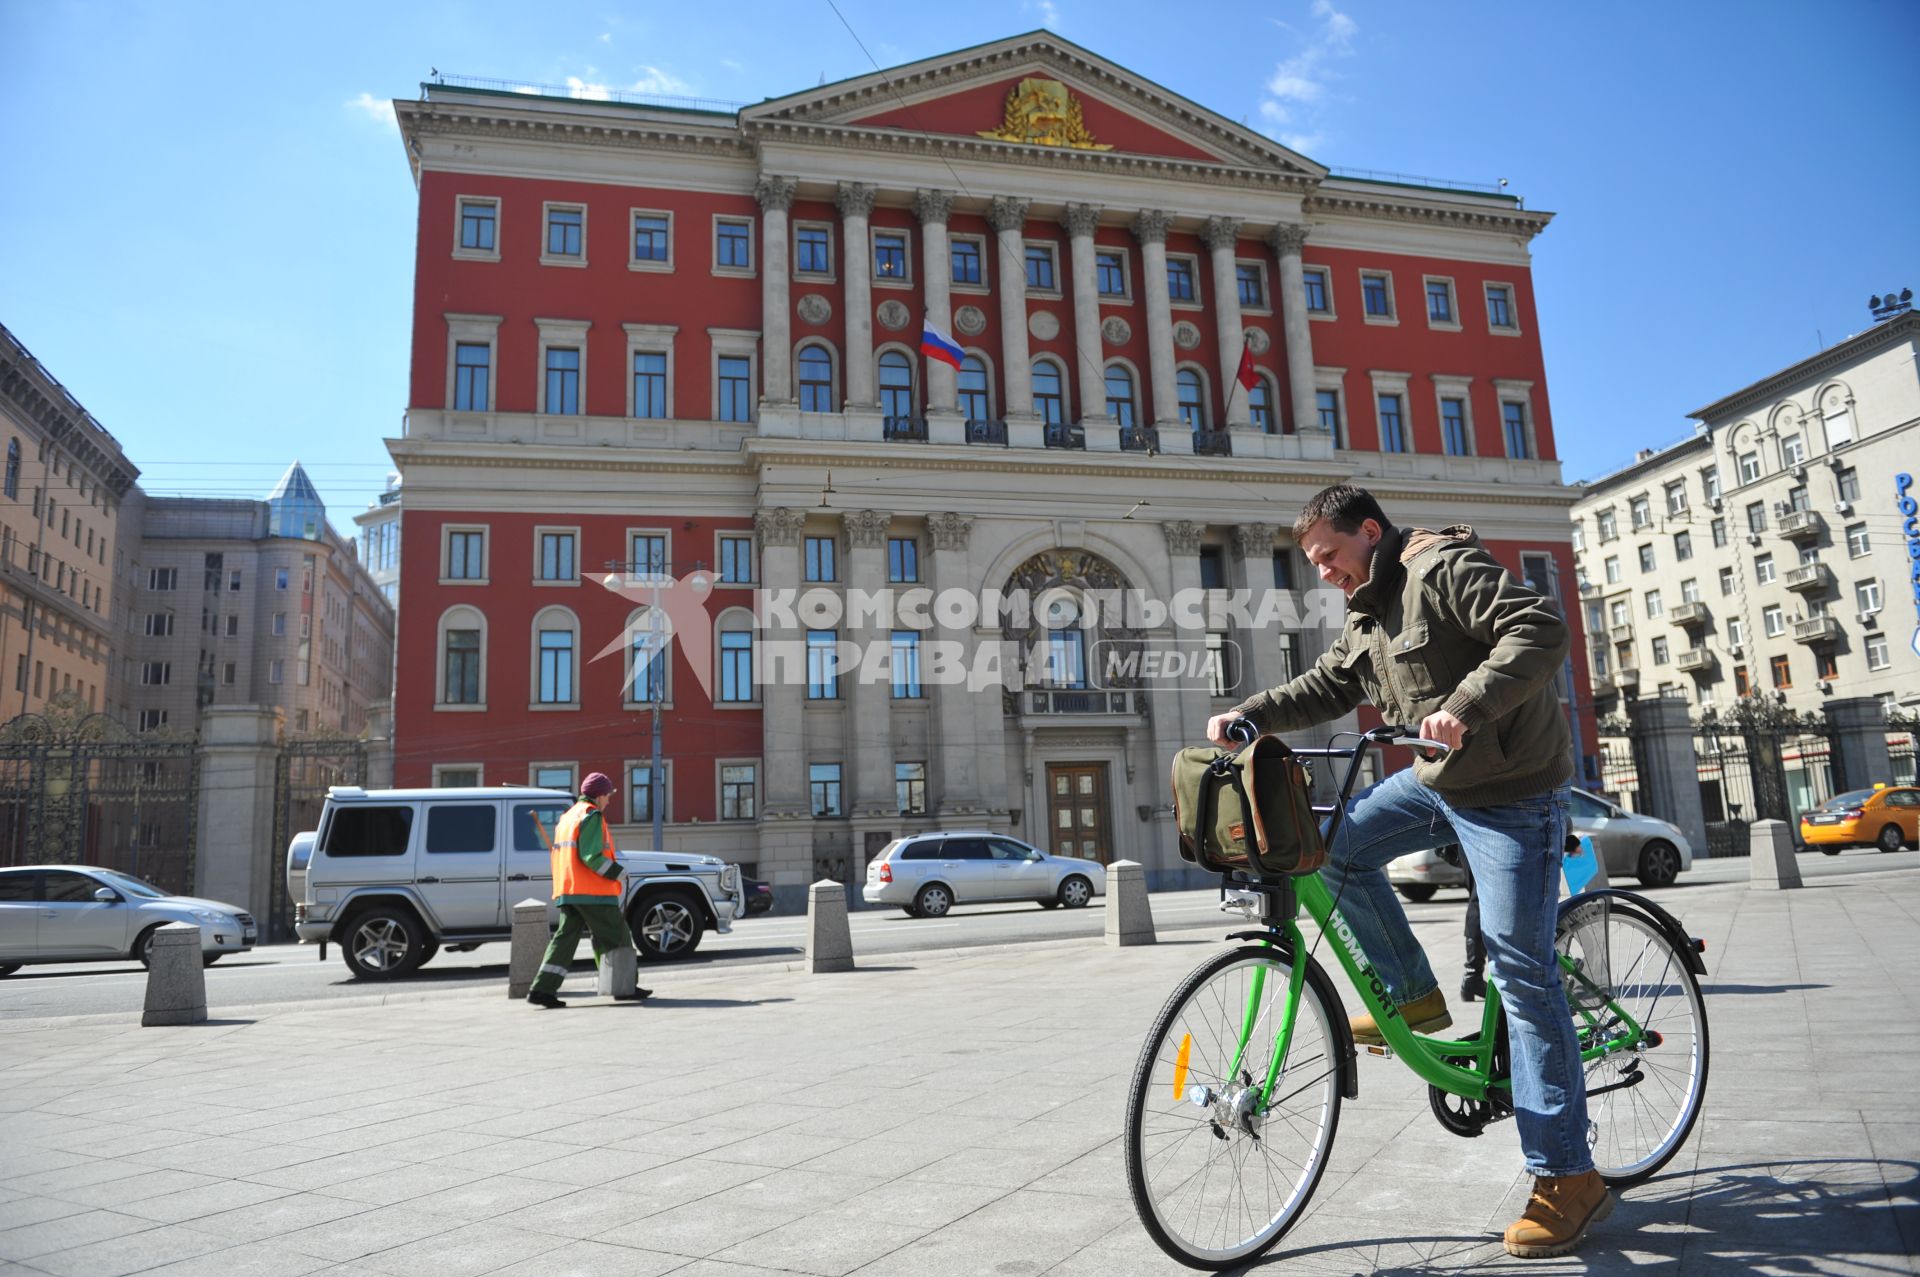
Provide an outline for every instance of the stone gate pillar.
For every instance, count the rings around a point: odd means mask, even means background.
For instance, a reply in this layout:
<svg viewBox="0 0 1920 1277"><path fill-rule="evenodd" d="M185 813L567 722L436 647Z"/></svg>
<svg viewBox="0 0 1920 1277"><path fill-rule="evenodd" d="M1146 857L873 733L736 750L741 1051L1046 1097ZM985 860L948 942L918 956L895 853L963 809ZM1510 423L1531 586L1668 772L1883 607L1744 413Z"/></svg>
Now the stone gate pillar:
<svg viewBox="0 0 1920 1277"><path fill-rule="evenodd" d="M1852 697L1827 701L1822 708L1830 736L1834 791L1867 788L1878 782L1891 782L1891 762L1886 742L1887 723L1883 707L1876 698Z"/></svg>
<svg viewBox="0 0 1920 1277"><path fill-rule="evenodd" d="M202 711L197 829L195 892L203 897L244 906L259 922L264 936L271 916L273 874L283 872L286 847L273 847L276 764L285 711L262 705L209 706Z"/></svg>
<svg viewBox="0 0 1920 1277"><path fill-rule="evenodd" d="M1630 734L1638 779L1642 813L1669 821L1681 829L1699 857L1706 854L1707 840L1692 730L1686 702L1674 698L1650 697L1629 703Z"/></svg>
<svg viewBox="0 0 1920 1277"><path fill-rule="evenodd" d="M365 787L369 789L386 789L394 786L394 753L392 705L388 700L369 704L366 714L367 734L367 759Z"/></svg>

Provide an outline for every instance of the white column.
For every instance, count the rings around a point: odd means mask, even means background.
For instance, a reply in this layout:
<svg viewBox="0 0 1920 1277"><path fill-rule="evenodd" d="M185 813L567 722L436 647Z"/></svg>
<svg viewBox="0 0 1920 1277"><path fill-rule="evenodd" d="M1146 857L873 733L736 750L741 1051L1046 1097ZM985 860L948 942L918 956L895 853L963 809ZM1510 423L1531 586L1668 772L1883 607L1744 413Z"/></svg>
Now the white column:
<svg viewBox="0 0 1920 1277"><path fill-rule="evenodd" d="M1175 600L1188 592L1196 594L1201 588L1199 552L1205 529L1203 524L1178 519L1161 525L1169 557L1169 578ZM1204 681L1184 680L1173 698L1178 704L1178 737L1190 743L1204 741L1206 725L1211 713L1212 701ZM1171 622L1173 641L1185 648L1204 644L1205 633L1178 628L1177 622Z"/></svg>
<svg viewBox="0 0 1920 1277"><path fill-rule="evenodd" d="M1276 527L1265 523L1247 523L1233 526L1230 531L1230 542L1237 564L1239 579L1231 582L1234 588L1249 590L1253 608L1257 610L1274 584L1272 560ZM1279 684L1281 669L1280 654L1275 635L1257 628L1235 630L1230 638L1239 645L1240 665L1240 685L1234 696L1237 701Z"/></svg>
<svg viewBox="0 0 1920 1277"><path fill-rule="evenodd" d="M795 399L791 368L791 329L788 213L795 194L794 180L764 173L756 183L755 196L762 209L762 248L761 259L762 303L761 398L763 402L785 403Z"/></svg>
<svg viewBox="0 0 1920 1277"><path fill-rule="evenodd" d="M1165 245L1170 216L1162 211L1144 210L1134 219L1133 230L1142 247L1143 292L1145 301L1149 351L1150 423L1157 427L1165 427L1179 420L1174 364L1175 359Z"/></svg>
<svg viewBox="0 0 1920 1277"><path fill-rule="evenodd" d="M1301 251L1308 234L1307 226L1282 223L1274 228L1267 239L1278 257L1281 292L1280 301L1294 430L1297 434L1322 433L1318 412L1311 335L1311 323L1307 312Z"/></svg>
<svg viewBox="0 0 1920 1277"><path fill-rule="evenodd" d="M1242 354L1244 339L1235 265L1235 253L1241 222L1236 219L1212 216L1203 228L1202 237L1211 254L1217 335L1221 365L1220 400L1215 413L1214 428L1247 428L1250 423L1245 391L1237 386L1236 376Z"/></svg>
<svg viewBox="0 0 1920 1277"><path fill-rule="evenodd" d="M841 258L844 286L845 336L843 379L846 406L877 407L872 331L871 259L866 247L869 241L869 219L876 193L873 187L859 183L840 183L835 202L842 217Z"/></svg>
<svg viewBox="0 0 1920 1277"><path fill-rule="evenodd" d="M973 699L985 693L970 692L963 676L960 681L927 688L934 701L933 755L934 774L930 778L938 790L937 816L945 818L976 814L981 804ZM948 590L972 590L967 551L972 519L948 511L928 517L927 524L933 546L931 584L936 599ZM972 667L973 629L939 622L937 608L933 639L962 654L959 665L962 670Z"/></svg>
<svg viewBox="0 0 1920 1277"><path fill-rule="evenodd" d="M1068 204L1061 223L1069 233L1071 245L1071 267L1079 409L1078 420L1091 431L1104 428L1107 416L1104 383L1094 237L1100 209L1086 204Z"/></svg>
<svg viewBox="0 0 1920 1277"><path fill-rule="evenodd" d="M804 638L797 623L776 625L764 620L759 635L763 649L772 644L788 654L799 652L798 659L776 667L769 649L756 653L755 678L762 681L757 690L762 706L764 784L763 813L764 819L806 819L810 810L805 770L804 711ZM770 592L795 592L802 588L800 562L802 511L770 507L754 513L755 534L760 553L764 589Z"/></svg>
<svg viewBox="0 0 1920 1277"><path fill-rule="evenodd" d="M860 649L862 665L842 675L843 688L848 695L853 741L847 809L854 818L891 819L898 815L893 773L890 680L871 681L865 660L874 653L887 651L891 629L883 624L875 627L873 617L848 615L845 636ZM848 546L847 590L877 594L888 589L886 549L891 516L883 511L850 511L841 516Z"/></svg>
<svg viewBox="0 0 1920 1277"><path fill-rule="evenodd" d="M1015 421L1027 425L1034 416L1031 389L1031 360L1028 342L1024 232L1028 201L1010 197L995 197L987 215L998 241L997 268L990 280L998 295L1001 338L1001 358L1004 395L1002 414L1009 422L1010 443ZM1039 446L1036 438L1027 446Z"/></svg>
<svg viewBox="0 0 1920 1277"><path fill-rule="evenodd" d="M948 234L948 220L953 200L952 192L922 189L915 193L915 212L921 223L923 258L923 289L927 321L946 335L953 335L950 297L951 275ZM927 381L927 408L929 412L957 412L957 383L955 370L941 361L924 359Z"/></svg>

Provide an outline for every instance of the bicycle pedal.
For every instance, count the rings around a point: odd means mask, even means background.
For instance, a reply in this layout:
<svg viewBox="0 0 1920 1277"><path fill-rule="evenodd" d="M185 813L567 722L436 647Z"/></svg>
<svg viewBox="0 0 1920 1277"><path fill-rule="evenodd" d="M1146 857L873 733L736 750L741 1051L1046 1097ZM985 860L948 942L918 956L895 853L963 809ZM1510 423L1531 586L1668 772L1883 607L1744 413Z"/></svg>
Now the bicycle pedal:
<svg viewBox="0 0 1920 1277"><path fill-rule="evenodd" d="M1379 1058L1388 1059L1394 1058L1394 1052L1392 1048L1384 1045L1368 1044L1363 1044L1360 1049L1368 1054Z"/></svg>

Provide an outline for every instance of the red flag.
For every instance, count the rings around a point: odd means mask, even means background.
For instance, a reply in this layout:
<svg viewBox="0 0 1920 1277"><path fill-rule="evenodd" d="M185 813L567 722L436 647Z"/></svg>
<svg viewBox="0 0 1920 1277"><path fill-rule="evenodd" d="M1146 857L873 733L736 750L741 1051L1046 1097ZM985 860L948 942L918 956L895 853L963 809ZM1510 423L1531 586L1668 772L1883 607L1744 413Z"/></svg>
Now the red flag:
<svg viewBox="0 0 1920 1277"><path fill-rule="evenodd" d="M1236 377L1239 383L1250 393L1257 387L1259 378L1256 371L1250 346L1244 346Z"/></svg>

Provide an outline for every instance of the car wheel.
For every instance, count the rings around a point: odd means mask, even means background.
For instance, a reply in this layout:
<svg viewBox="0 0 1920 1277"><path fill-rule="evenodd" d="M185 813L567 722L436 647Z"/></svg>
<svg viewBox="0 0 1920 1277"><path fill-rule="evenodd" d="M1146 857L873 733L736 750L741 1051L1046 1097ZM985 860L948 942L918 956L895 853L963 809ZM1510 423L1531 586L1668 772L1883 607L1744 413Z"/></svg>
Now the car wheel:
<svg viewBox="0 0 1920 1277"><path fill-rule="evenodd" d="M1901 850L1903 845L1903 832L1897 824L1888 824L1881 829L1876 841L1877 847L1883 852L1892 852Z"/></svg>
<svg viewBox="0 0 1920 1277"><path fill-rule="evenodd" d="M342 956L353 975L360 979L382 981L409 973L419 965L427 945L424 926L411 911L395 906L375 906L356 915L343 932Z"/></svg>
<svg viewBox="0 0 1920 1277"><path fill-rule="evenodd" d="M920 916L916 907L912 905L901 906L903 913L910 917L916 917Z"/></svg>
<svg viewBox="0 0 1920 1277"><path fill-rule="evenodd" d="M151 969L153 938L158 929L157 924L141 932L131 949L131 956L140 962L143 968Z"/></svg>
<svg viewBox="0 0 1920 1277"><path fill-rule="evenodd" d="M1050 910L1060 907L1061 901L1057 898L1040 899L1037 902L1041 908Z"/></svg>
<svg viewBox="0 0 1920 1277"><path fill-rule="evenodd" d="M219 962L221 958L226 955L219 953L214 953L210 954L203 954L203 967L210 967Z"/></svg>
<svg viewBox="0 0 1920 1277"><path fill-rule="evenodd" d="M678 891L662 891L642 898L634 907L630 915L630 925L639 953L650 960L670 960L685 957L696 950L704 933L704 924L698 903L685 893Z"/></svg>
<svg viewBox="0 0 1920 1277"><path fill-rule="evenodd" d="M23 964L17 963L0 963L0 979L8 976L19 970Z"/></svg>
<svg viewBox="0 0 1920 1277"><path fill-rule="evenodd" d="M1062 882L1058 892L1058 902L1066 908L1073 909L1084 907L1090 902L1093 893L1090 881L1081 875L1071 875Z"/></svg>
<svg viewBox="0 0 1920 1277"><path fill-rule="evenodd" d="M423 944L421 953L415 964L416 968L422 966L438 953L441 947L438 942L429 939Z"/></svg>
<svg viewBox="0 0 1920 1277"><path fill-rule="evenodd" d="M1843 848L1840 844L1822 844L1819 849L1824 855L1831 856L1838 856Z"/></svg>
<svg viewBox="0 0 1920 1277"><path fill-rule="evenodd" d="M950 890L943 884L933 883L923 887L917 895L915 901L915 909L917 916L937 918L945 915L952 908L953 900Z"/></svg>
<svg viewBox="0 0 1920 1277"><path fill-rule="evenodd" d="M1637 876L1642 884L1649 887L1661 887L1671 884L1677 877L1680 865L1678 850L1670 843L1663 840L1652 840L1642 848L1637 868Z"/></svg>
<svg viewBox="0 0 1920 1277"><path fill-rule="evenodd" d="M1412 902L1419 903L1431 900L1436 893L1437 888L1431 885L1423 884L1402 884L1397 889L1406 899Z"/></svg>

